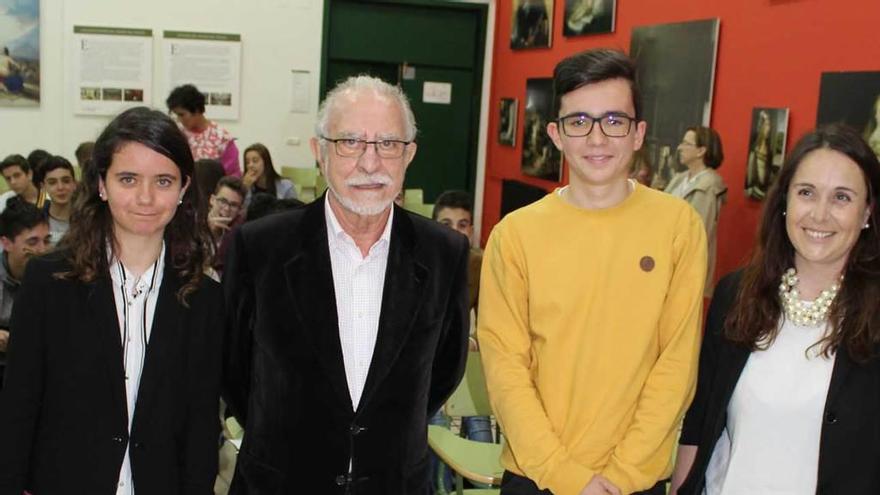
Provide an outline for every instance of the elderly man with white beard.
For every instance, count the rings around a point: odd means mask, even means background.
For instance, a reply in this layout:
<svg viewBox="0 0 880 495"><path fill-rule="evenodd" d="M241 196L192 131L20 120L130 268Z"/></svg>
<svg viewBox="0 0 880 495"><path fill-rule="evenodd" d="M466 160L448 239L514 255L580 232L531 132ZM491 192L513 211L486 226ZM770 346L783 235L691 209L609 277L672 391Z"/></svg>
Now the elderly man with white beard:
<svg viewBox="0 0 880 495"><path fill-rule="evenodd" d="M463 376L468 334L467 293L468 242L464 236L433 221L408 212L392 204L416 151L414 118L405 95L396 87L366 75L347 79L330 92L321 106L311 147L330 188L324 197L305 207L250 223L240 229L230 249L224 283L229 316L226 337L225 398L246 432L230 494L307 493L350 495L425 494L428 489L427 419L445 400Z"/></svg>

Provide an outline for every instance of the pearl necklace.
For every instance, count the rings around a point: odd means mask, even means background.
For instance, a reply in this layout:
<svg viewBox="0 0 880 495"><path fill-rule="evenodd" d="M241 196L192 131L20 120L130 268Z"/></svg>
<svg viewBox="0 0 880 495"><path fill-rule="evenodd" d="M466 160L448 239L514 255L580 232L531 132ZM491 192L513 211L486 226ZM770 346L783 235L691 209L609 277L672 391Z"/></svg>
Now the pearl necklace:
<svg viewBox="0 0 880 495"><path fill-rule="evenodd" d="M799 292L796 286L799 281L794 268L790 268L781 276L782 282L779 287L779 293L786 318L798 326L807 327L816 327L825 323L829 309L839 290L839 284L834 284L828 289L823 290L819 296L813 301L803 301L799 299Z"/></svg>

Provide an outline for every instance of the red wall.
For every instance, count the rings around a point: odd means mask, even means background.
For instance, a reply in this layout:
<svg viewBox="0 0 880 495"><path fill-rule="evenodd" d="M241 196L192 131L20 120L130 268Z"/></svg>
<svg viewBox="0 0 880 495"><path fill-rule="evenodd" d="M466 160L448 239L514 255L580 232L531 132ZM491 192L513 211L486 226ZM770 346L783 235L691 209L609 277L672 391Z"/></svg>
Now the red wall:
<svg viewBox="0 0 880 495"><path fill-rule="evenodd" d="M728 201L720 217L717 274L722 275L737 267L747 257L757 226L761 204L745 198L743 189L752 107L790 107L788 148L815 124L821 72L880 70L880 0L618 0L616 26L613 34L566 38L561 35L565 0L555 0L552 48L514 51L509 48L513 0L498 0L497 21L491 94L490 143L488 147L482 235L483 244L499 219L501 184L502 179L514 179L551 189L558 183L523 176L519 171L522 148L523 113L526 78L551 77L556 62L570 54L595 47L614 47L628 51L632 27L720 17L720 34L711 124L722 136L726 159L719 171L729 186ZM499 100L504 97L515 97L520 101L516 149L497 144Z"/></svg>

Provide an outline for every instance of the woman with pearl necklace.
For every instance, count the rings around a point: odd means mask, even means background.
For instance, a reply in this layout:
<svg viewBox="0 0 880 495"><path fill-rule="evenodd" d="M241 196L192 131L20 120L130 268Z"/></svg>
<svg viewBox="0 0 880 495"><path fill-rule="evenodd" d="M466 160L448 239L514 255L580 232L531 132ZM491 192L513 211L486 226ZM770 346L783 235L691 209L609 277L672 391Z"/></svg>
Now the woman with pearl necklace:
<svg viewBox="0 0 880 495"><path fill-rule="evenodd" d="M747 266L720 280L708 313L706 333L701 352L697 393L684 422L671 493L682 495L699 494L716 495L747 493L880 493L880 422L880 314L875 307L880 298L880 240L877 230L877 194L880 189L880 164L869 146L854 130L833 124L808 133L798 142L768 195L756 244Z"/></svg>

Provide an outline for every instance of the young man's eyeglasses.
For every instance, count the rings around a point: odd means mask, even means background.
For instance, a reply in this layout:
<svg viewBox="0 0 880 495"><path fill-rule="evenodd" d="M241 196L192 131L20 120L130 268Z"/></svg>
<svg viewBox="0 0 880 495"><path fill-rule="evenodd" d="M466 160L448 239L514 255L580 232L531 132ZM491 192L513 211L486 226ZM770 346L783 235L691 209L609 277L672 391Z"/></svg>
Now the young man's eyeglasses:
<svg viewBox="0 0 880 495"><path fill-rule="evenodd" d="M557 120L564 134L569 137L584 137L589 135L593 129L595 123L598 122L601 130L604 135L608 137L624 137L628 135L635 118L629 116L624 114L612 113L606 114L599 117L593 117L584 113L574 113L558 118Z"/></svg>
<svg viewBox="0 0 880 495"><path fill-rule="evenodd" d="M335 150L338 156L349 158L356 158L362 156L365 152L368 145L373 145L377 155L382 158L398 158L402 157L406 146L413 142L394 139L383 139L372 141L354 138L348 138L332 139L321 135L321 139L334 143Z"/></svg>
<svg viewBox="0 0 880 495"><path fill-rule="evenodd" d="M241 208L242 204L237 202L230 201L218 195L215 199L219 204L220 207L224 207L233 210L237 210Z"/></svg>

